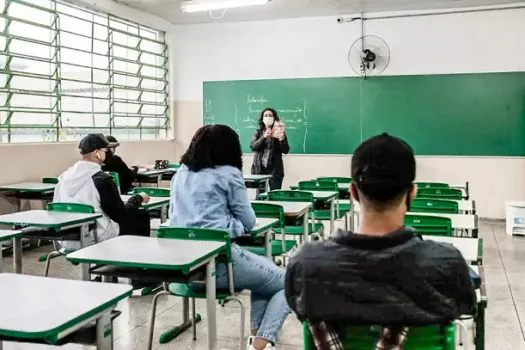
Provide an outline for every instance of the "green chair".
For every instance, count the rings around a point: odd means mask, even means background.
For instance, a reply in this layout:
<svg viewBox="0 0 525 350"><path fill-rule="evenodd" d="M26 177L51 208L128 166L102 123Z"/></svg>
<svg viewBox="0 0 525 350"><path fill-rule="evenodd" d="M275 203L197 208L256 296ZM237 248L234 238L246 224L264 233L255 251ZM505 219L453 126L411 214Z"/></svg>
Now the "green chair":
<svg viewBox="0 0 525 350"><path fill-rule="evenodd" d="M451 219L443 217L428 216L420 215L414 215L410 214L405 216L404 222L405 226L409 226L415 229L416 232L422 235L451 236L453 235Z"/></svg>
<svg viewBox="0 0 525 350"><path fill-rule="evenodd" d="M445 183L435 182L418 182L414 183L419 187L417 188L448 188L450 187L449 184Z"/></svg>
<svg viewBox="0 0 525 350"><path fill-rule="evenodd" d="M310 181L300 181L299 184L299 190L320 191L330 191L339 193L338 185L334 182ZM335 219L338 220L344 218L345 222L345 227L348 231L348 215L351 211L352 207L351 203L342 203L336 202ZM329 221L331 216L330 209L322 209L318 208L313 211L316 220L322 220ZM337 199L339 199L339 194Z"/></svg>
<svg viewBox="0 0 525 350"><path fill-rule="evenodd" d="M49 211L67 212L76 213L95 213L94 208L90 205L75 203L63 203L56 202L47 204L46 209ZM48 276L51 260L59 256L66 255L71 252L59 247L56 241L53 241L54 248L55 250L49 253L45 258L46 263L44 276L47 277ZM43 260L42 258L39 260Z"/></svg>
<svg viewBox="0 0 525 350"><path fill-rule="evenodd" d="M463 194L460 189L446 188L418 188L416 197L424 198L447 199L461 200L463 198Z"/></svg>
<svg viewBox="0 0 525 350"><path fill-rule="evenodd" d="M314 202L313 193L303 191L281 190L267 192L267 196L270 201L279 201L302 202L308 202L313 204ZM298 237L302 240L304 232L304 225L285 225L284 230L284 235L290 235ZM310 222L308 225L308 235L311 235L317 233L323 236L324 229L324 225L321 223Z"/></svg>
<svg viewBox="0 0 525 350"><path fill-rule="evenodd" d="M408 350L454 350L456 342L456 326L459 326L464 332L468 332L467 328L462 322L457 321L442 325L416 326L409 328L406 342L403 349ZM344 349L361 350L366 350L375 349L376 342L378 341L382 327L366 326L348 326L339 334ZM308 322L303 322L304 350L316 350L315 345L309 327Z"/></svg>
<svg viewBox="0 0 525 350"><path fill-rule="evenodd" d="M285 220L284 209L278 205L267 203L251 203L257 218L273 218L278 219L278 222L274 228L274 232L280 233L282 237L281 241L272 239L270 243L271 249L271 256L274 257L280 256L291 251L296 247L297 243L295 240L287 240L285 233ZM258 255L265 256L266 254L264 246L242 246L244 248L253 253Z"/></svg>
<svg viewBox="0 0 525 350"><path fill-rule="evenodd" d="M180 163L169 163L168 166L169 169L179 169L181 165Z"/></svg>
<svg viewBox="0 0 525 350"><path fill-rule="evenodd" d="M412 200L410 207L410 212L422 212L439 213L458 214L459 210L458 203L455 201L427 198L416 198Z"/></svg>
<svg viewBox="0 0 525 350"><path fill-rule="evenodd" d="M213 241L224 242L226 245L224 251L220 255L217 264L223 263L227 265L229 288L225 290L218 289L216 293L216 298L219 302L228 301L235 301L239 303L241 311L240 318L240 346L241 350L245 346L244 341L245 307L243 303L237 296L239 290L235 290L233 279L233 264L231 252L231 240L227 232L218 230L191 228L182 228L168 227L159 229L157 234L158 238L162 238L201 241ZM152 306L150 318L150 325L148 343L148 349L152 349L154 327L157 303L159 298L164 295L172 295L192 300L192 315L193 339L196 340L196 323L201 320L200 315L196 314L195 299L206 299L206 295L205 290L201 291L196 291L190 287L187 283L164 283L165 289L154 296ZM179 327L176 327L161 334L160 339L161 344L167 343L175 338L184 330Z"/></svg>
<svg viewBox="0 0 525 350"><path fill-rule="evenodd" d="M116 172L105 172L108 174L112 176L114 182L117 187L119 194L120 192L120 181L119 174Z"/></svg>
<svg viewBox="0 0 525 350"><path fill-rule="evenodd" d="M58 178L47 177L42 179L42 183L47 184L58 184Z"/></svg>
<svg viewBox="0 0 525 350"><path fill-rule="evenodd" d="M348 177L319 177L318 176L317 181L322 182L331 182L340 184L345 183L351 183L352 181L352 179Z"/></svg>
<svg viewBox="0 0 525 350"><path fill-rule="evenodd" d="M133 189L132 194L135 195L140 193L144 193L149 196L152 197L169 197L170 195L170 189L168 188L148 187L137 187Z"/></svg>

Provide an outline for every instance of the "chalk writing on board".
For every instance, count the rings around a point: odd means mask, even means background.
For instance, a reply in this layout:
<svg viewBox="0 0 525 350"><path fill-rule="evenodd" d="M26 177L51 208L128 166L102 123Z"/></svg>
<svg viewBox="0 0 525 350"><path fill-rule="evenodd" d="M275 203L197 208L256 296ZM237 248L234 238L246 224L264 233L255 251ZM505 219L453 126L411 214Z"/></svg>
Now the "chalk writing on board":
<svg viewBox="0 0 525 350"><path fill-rule="evenodd" d="M265 95L256 96L252 94L247 94L247 99L246 97L247 104L257 103L260 104L264 103L268 103L268 100L263 96Z"/></svg>
<svg viewBox="0 0 525 350"><path fill-rule="evenodd" d="M213 103L211 100L206 100L204 101L203 112L203 121L205 125L210 124L215 124L215 116L214 112Z"/></svg>

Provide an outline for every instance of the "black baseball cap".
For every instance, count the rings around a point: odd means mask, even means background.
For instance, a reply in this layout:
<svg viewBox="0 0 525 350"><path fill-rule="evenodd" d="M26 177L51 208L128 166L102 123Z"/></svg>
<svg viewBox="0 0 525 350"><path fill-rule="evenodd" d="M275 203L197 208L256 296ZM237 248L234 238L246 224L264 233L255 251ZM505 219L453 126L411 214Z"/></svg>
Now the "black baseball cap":
<svg viewBox="0 0 525 350"><path fill-rule="evenodd" d="M352 179L356 186L364 195L370 199L378 202L391 200L410 189L415 179L416 173L416 163L414 153L411 147L404 141L399 138L384 133L379 135L372 137L362 143L354 152L351 165Z"/></svg>
<svg viewBox="0 0 525 350"><path fill-rule="evenodd" d="M83 137L80 142L78 147L82 155L87 154L99 149L108 148L116 148L119 144L114 142L110 142L104 135L100 133L101 134L89 134Z"/></svg>

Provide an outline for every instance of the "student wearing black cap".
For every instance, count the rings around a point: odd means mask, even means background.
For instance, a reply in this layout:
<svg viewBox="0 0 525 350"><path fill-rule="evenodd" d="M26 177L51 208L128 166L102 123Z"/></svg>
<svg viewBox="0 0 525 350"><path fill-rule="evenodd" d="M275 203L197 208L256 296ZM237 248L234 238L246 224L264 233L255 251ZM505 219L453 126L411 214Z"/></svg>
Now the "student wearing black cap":
<svg viewBox="0 0 525 350"><path fill-rule="evenodd" d="M384 133L367 140L355 150L351 164L353 182L350 189L353 198L360 203L361 210L360 217L361 226L358 233L339 231L328 241L303 245L289 263L286 275L285 288L288 304L301 320L309 320L315 344L318 349L343 349L339 332L343 324L366 325L378 324L386 326L378 336L378 348L396 348L383 345L401 346L406 338L406 326L444 323L453 321L461 315L474 313L476 299L467 264L458 250L451 245L424 239L410 228L404 226L404 217L417 190L414 184L416 173L416 161L411 147L400 139Z"/></svg>
<svg viewBox="0 0 525 350"><path fill-rule="evenodd" d="M124 204L111 175L102 172L102 166L108 162L112 156L111 149L118 145L110 142L101 134L88 134L79 142L79 148L82 159L76 163L59 177L59 181L55 189L53 202L62 202L87 204L94 207L95 211L103 214L102 218L97 220L97 232L98 240L101 241L118 236L120 234L128 234L149 236L150 221L147 212L139 210L143 202L147 203L149 199L148 195L142 194L133 196ZM73 250L81 248L79 242L69 241L64 241L60 244L67 250Z"/></svg>
<svg viewBox="0 0 525 350"><path fill-rule="evenodd" d="M115 154L116 148L120 145L115 137L109 135L105 137L112 145L112 147L108 148L112 154L108 161L103 165L102 170L104 171L117 173L119 176L120 186L120 190L122 194L126 194L133 189L133 182L135 181L138 170L138 167L134 166L130 168L122 159L121 157Z"/></svg>

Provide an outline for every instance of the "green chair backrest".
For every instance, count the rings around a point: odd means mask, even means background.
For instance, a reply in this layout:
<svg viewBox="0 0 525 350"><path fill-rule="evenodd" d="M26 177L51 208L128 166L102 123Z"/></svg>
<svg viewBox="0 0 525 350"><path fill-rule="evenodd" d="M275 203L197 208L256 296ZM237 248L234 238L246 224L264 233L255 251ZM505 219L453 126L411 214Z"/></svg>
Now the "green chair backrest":
<svg viewBox="0 0 525 350"><path fill-rule="evenodd" d="M132 193L135 194L144 193L151 197L169 197L170 195L170 189L168 188L147 187L146 187L138 187L133 189Z"/></svg>
<svg viewBox="0 0 525 350"><path fill-rule="evenodd" d="M461 189L445 188L418 188L416 197L426 198L447 199L462 199L463 195Z"/></svg>
<svg viewBox="0 0 525 350"><path fill-rule="evenodd" d="M317 178L317 181L322 182L327 182L342 183L351 183L352 181L352 179L348 177L321 177Z"/></svg>
<svg viewBox="0 0 525 350"><path fill-rule="evenodd" d="M407 214L404 221L405 226L409 226L415 229L417 233L425 235L452 236L453 233L451 219L443 217L417 215Z"/></svg>
<svg viewBox="0 0 525 350"><path fill-rule="evenodd" d="M419 188L448 188L450 187L449 184L445 183L435 182L416 182L416 184L418 187Z"/></svg>
<svg viewBox="0 0 525 350"><path fill-rule="evenodd" d="M454 324L447 324L445 325L415 326L409 328L407 339L403 349L408 350L455 350L455 328ZM339 336L343 344L343 349L355 349L364 350L375 349L375 345L379 338L379 333L382 327L364 326L347 326ZM307 322L303 322L304 350L315 350L314 342Z"/></svg>
<svg viewBox="0 0 525 350"><path fill-rule="evenodd" d="M116 186L120 193L120 181L119 174L116 172L105 172L110 175L111 175Z"/></svg>
<svg viewBox="0 0 525 350"><path fill-rule="evenodd" d="M338 192L338 187L337 183L333 182L311 181L302 181L298 183L300 191L301 190L320 191L334 191Z"/></svg>
<svg viewBox="0 0 525 350"><path fill-rule="evenodd" d="M224 253L229 261L227 262L232 262L231 249L231 239L228 232L220 230L196 228L178 227L162 227L157 230L157 238L178 239L184 240L205 241L211 241L224 242L226 245Z"/></svg>
<svg viewBox="0 0 525 350"><path fill-rule="evenodd" d="M169 163L168 165L168 169L176 169L180 168L181 165L178 163Z"/></svg>
<svg viewBox="0 0 525 350"><path fill-rule="evenodd" d="M443 213L458 214L459 210L458 203L455 201L439 199L427 198L416 198L412 200L410 207L410 212L422 212L439 213Z"/></svg>
<svg viewBox="0 0 525 350"><path fill-rule="evenodd" d="M253 209L257 217L262 218L274 218L279 220L275 227L279 227L283 228L285 224L285 219L284 210L282 206L274 204L266 203L251 203Z"/></svg>
<svg viewBox="0 0 525 350"><path fill-rule="evenodd" d="M75 203L70 203L55 202L51 203L48 203L46 207L47 210L50 211L69 212L74 213L95 213L94 207L90 205Z"/></svg>
<svg viewBox="0 0 525 350"><path fill-rule="evenodd" d="M47 184L58 184L58 178L54 178L48 177L49 178L44 178L42 179L42 183Z"/></svg>
<svg viewBox="0 0 525 350"><path fill-rule="evenodd" d="M307 202L312 203L314 199L313 194L310 192L290 190L277 190L268 192L267 193L268 200L273 201L284 201L303 202Z"/></svg>

